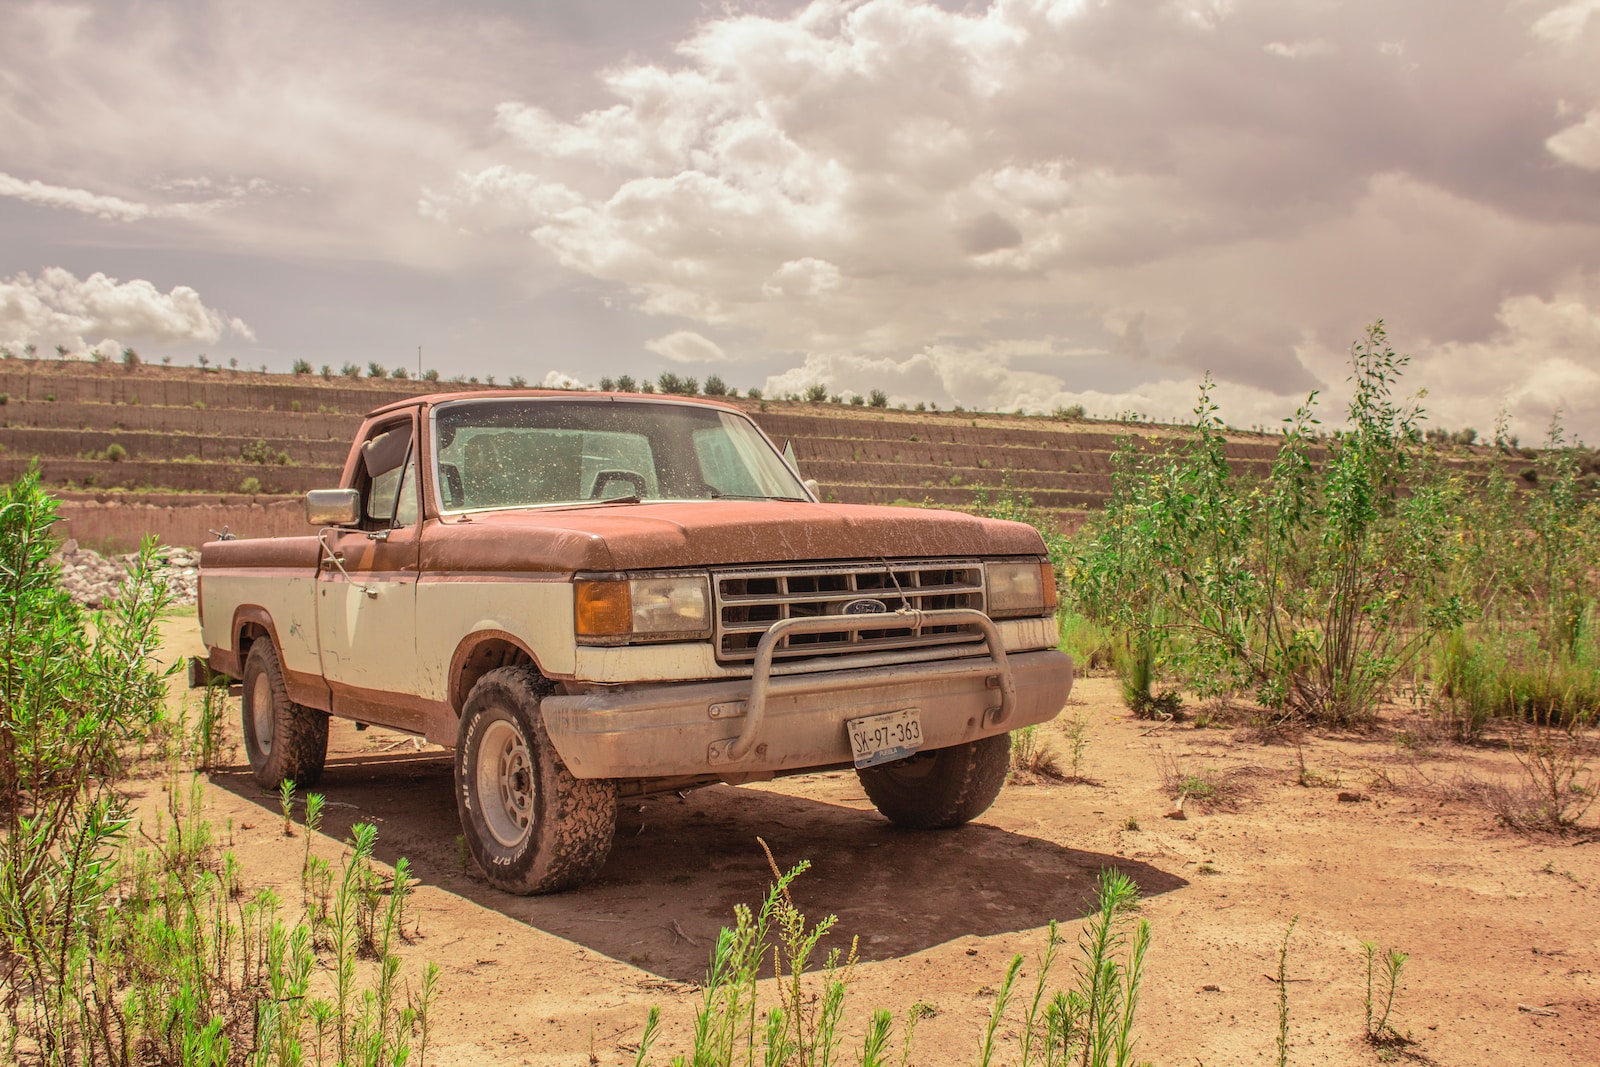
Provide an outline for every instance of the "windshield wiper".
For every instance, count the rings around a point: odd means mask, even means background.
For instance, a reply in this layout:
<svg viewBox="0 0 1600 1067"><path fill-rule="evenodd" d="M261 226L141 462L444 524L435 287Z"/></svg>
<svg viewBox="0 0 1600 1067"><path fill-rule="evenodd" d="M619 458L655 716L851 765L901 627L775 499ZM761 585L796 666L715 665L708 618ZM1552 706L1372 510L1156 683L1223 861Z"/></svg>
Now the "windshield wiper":
<svg viewBox="0 0 1600 1067"><path fill-rule="evenodd" d="M736 494L718 492L713 494L712 499L741 500L764 500L788 502L811 502L809 498L792 496L756 494Z"/></svg>

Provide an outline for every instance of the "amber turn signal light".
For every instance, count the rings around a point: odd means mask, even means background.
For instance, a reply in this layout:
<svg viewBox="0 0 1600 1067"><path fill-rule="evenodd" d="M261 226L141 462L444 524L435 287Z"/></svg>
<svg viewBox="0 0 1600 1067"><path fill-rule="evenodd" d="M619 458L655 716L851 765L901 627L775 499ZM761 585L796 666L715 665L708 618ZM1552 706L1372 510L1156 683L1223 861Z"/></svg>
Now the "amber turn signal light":
<svg viewBox="0 0 1600 1067"><path fill-rule="evenodd" d="M577 635L593 637L620 636L629 634L632 630L633 616L629 583L625 581L607 580L580 580L575 583L575 626Z"/></svg>
<svg viewBox="0 0 1600 1067"><path fill-rule="evenodd" d="M1040 563L1041 577L1041 588L1043 595L1044 606L1048 612L1052 613L1058 608L1058 594L1055 571L1053 563L1047 560Z"/></svg>

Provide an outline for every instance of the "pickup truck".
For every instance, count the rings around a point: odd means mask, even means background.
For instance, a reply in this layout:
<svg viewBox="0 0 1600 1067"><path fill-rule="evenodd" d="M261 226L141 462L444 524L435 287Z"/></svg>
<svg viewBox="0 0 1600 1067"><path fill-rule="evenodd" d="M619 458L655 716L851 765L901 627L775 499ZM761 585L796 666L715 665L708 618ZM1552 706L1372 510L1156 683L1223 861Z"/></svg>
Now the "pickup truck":
<svg viewBox="0 0 1600 1067"><path fill-rule="evenodd" d="M852 767L877 810L898 826L928 829L961 826L990 807L1009 773L1009 730L1054 718L1070 693L1074 666L1058 645L1055 578L1040 535L1028 525L930 509L825 504L753 421L734 404L678 397L522 390L421 396L377 409L365 418L336 487L306 494L307 536L210 541L201 550L199 613L207 656L190 669L193 685L221 676L240 685L243 744L260 785L314 784L324 767L330 715L411 733L454 749L456 800L467 846L492 885L514 894L559 891L594 877L612 848L618 797Z"/></svg>

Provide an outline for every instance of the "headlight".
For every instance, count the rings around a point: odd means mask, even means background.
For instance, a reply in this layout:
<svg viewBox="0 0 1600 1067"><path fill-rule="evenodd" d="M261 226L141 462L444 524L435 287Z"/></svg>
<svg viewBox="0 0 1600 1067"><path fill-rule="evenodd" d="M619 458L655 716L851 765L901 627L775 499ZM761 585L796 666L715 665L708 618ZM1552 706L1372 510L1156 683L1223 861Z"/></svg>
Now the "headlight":
<svg viewBox="0 0 1600 1067"><path fill-rule="evenodd" d="M648 641L677 640L709 637L709 584L705 575L690 575L666 575L632 578L614 576L580 577L575 580L575 633L586 644L621 644L636 640Z"/></svg>
<svg viewBox="0 0 1600 1067"><path fill-rule="evenodd" d="M1057 594L1053 567L1049 561L1030 560L1023 562L987 562L986 569L988 614L993 618L1003 618L1046 615L1054 612L1057 604Z"/></svg>

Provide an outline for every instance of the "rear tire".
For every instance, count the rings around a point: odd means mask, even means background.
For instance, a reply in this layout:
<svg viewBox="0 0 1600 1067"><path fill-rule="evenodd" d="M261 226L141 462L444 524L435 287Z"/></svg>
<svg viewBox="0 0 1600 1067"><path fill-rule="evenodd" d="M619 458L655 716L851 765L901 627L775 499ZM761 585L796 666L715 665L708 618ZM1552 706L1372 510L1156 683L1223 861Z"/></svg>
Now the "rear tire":
<svg viewBox="0 0 1600 1067"><path fill-rule="evenodd" d="M520 895L556 892L585 883L597 874L610 854L617 819L615 785L608 779L576 779L561 761L548 736L539 706L550 685L529 667L504 667L485 674L471 689L459 723L455 774L458 809L468 849L494 887Z"/></svg>
<svg viewBox="0 0 1600 1067"><path fill-rule="evenodd" d="M269 638L254 640L247 655L244 672L241 723L246 752L254 778L263 788L276 789L286 780L301 788L317 784L325 764L330 718L322 712L297 704L289 697L278 655Z"/></svg>
<svg viewBox="0 0 1600 1067"><path fill-rule="evenodd" d="M940 829L963 825L987 810L998 796L1006 780L1010 763L1010 735L1002 734L918 755L856 772L863 788L879 812L896 825L910 829Z"/></svg>

